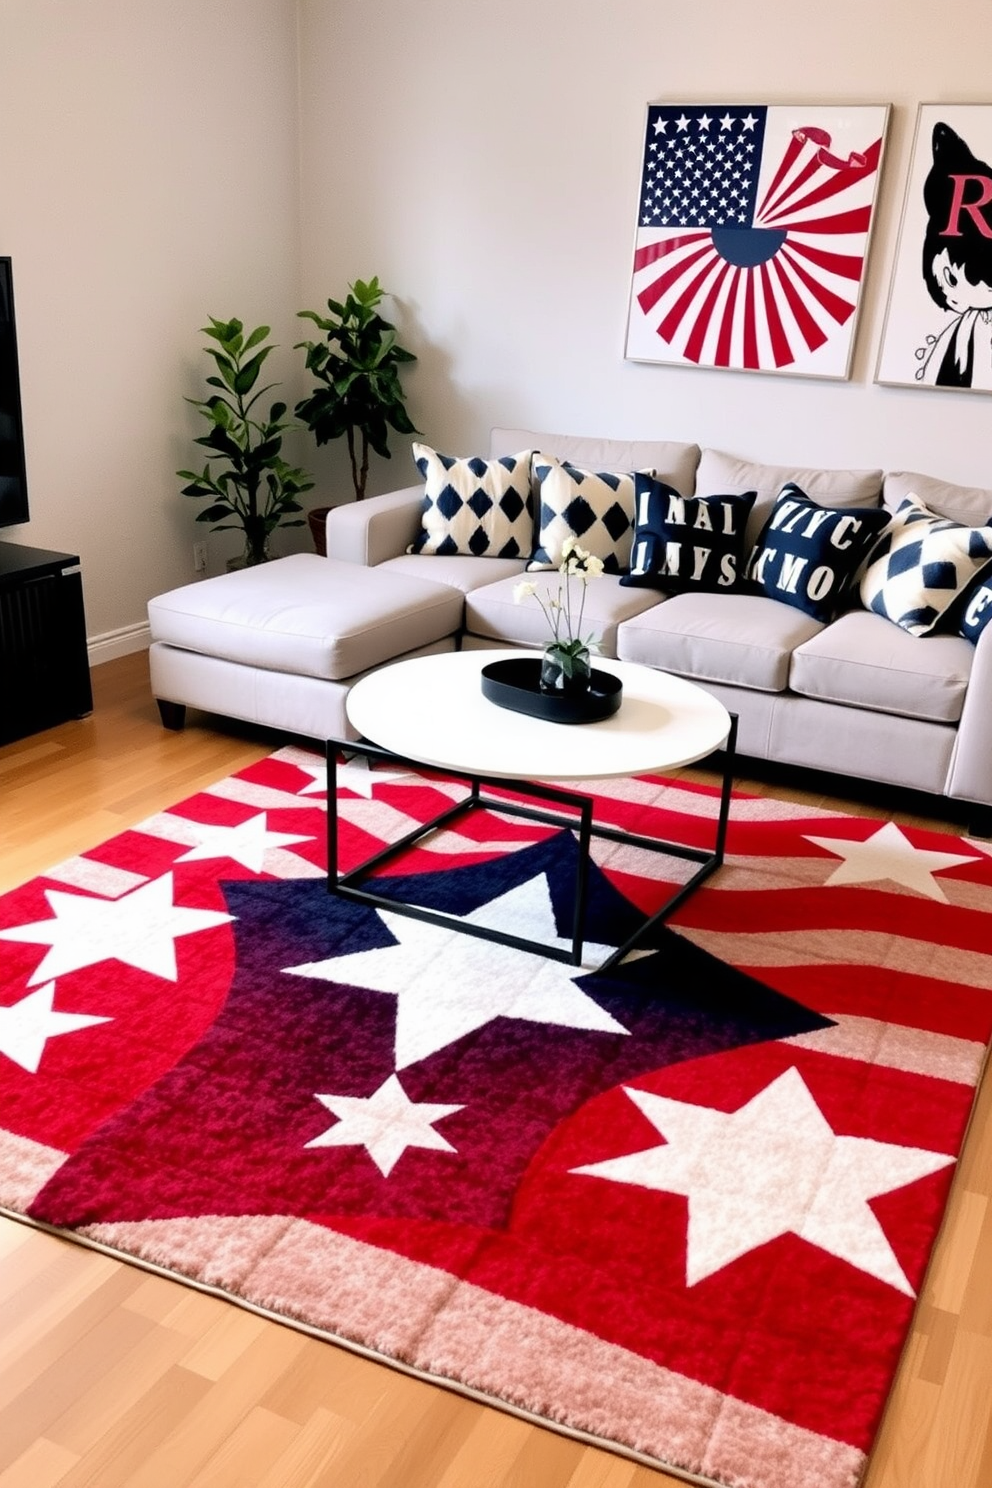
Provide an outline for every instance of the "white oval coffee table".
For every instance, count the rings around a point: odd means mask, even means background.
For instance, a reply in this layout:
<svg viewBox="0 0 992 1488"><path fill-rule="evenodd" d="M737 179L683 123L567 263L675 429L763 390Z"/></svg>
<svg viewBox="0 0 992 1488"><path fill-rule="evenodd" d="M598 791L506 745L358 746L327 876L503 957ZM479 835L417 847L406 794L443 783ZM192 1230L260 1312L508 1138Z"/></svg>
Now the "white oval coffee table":
<svg viewBox="0 0 992 1488"><path fill-rule="evenodd" d="M612 673L624 684L621 707L612 717L588 724L560 724L504 708L483 696L480 672L493 661L521 658L520 650L477 650L439 654L393 663L357 681L347 697L347 714L361 741L328 740L328 887L332 893L581 965L590 836L600 836L698 862L699 868L598 970L618 964L650 925L670 914L723 860L736 736L736 719L713 697L693 682L635 664L596 658L593 669ZM577 830L579 848L571 951L472 924L422 905L404 904L359 886L374 870L423 837L477 807L488 807ZM469 796L344 874L339 870L335 764L340 751L356 752L370 759L435 768L469 784ZM594 822L592 797L551 782L585 781L672 769L703 759L722 748L725 752L721 802L712 851L642 836ZM516 792L555 807L555 811L482 795L480 788L512 781Z"/></svg>
<svg viewBox="0 0 992 1488"><path fill-rule="evenodd" d="M593 668L616 675L624 685L621 709L610 718L592 724L564 725L508 710L483 697L480 676L483 667L500 660L519 660L522 652L473 650L434 655L388 665L356 682L347 697L348 720L365 738L398 755L460 773L518 780L607 778L682 766L705 757L723 746L731 730L730 714L717 700L694 683L640 665L596 658Z"/></svg>

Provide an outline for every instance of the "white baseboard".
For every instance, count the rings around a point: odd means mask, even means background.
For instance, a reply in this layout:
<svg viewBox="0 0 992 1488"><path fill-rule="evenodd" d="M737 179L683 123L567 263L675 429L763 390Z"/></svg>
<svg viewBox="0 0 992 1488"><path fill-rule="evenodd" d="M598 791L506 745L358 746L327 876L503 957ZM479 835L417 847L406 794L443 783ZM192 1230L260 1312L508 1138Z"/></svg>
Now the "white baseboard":
<svg viewBox="0 0 992 1488"><path fill-rule="evenodd" d="M150 629L147 622L142 622L89 638L87 646L89 664L92 666L148 648L150 644Z"/></svg>

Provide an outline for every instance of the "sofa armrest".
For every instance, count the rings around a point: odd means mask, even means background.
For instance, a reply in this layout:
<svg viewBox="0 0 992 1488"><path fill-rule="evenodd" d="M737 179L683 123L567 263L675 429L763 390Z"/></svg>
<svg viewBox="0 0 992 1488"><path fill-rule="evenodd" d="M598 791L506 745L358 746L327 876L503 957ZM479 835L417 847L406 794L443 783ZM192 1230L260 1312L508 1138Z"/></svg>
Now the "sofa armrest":
<svg viewBox="0 0 992 1488"><path fill-rule="evenodd" d="M334 507L328 514L326 526L326 549L328 557L365 566L373 566L403 554L418 533L423 505L423 484L379 496Z"/></svg>
<svg viewBox="0 0 992 1488"><path fill-rule="evenodd" d="M992 714L992 624L981 632L978 640L960 721L947 792L952 797L992 805L992 730L989 725Z"/></svg>

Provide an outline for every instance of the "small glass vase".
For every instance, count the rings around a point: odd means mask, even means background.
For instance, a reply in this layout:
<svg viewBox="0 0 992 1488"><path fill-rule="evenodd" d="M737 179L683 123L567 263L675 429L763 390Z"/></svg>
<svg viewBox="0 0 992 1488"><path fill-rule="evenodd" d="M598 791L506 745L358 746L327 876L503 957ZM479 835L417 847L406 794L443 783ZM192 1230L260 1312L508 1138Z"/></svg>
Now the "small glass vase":
<svg viewBox="0 0 992 1488"><path fill-rule="evenodd" d="M261 542L254 541L246 533L244 549L242 553L227 560L226 569L229 572L240 570L247 567L252 567L270 561L269 540L268 534L262 537Z"/></svg>
<svg viewBox="0 0 992 1488"><path fill-rule="evenodd" d="M584 647L572 653L552 645L545 648L542 656L539 686L541 692L553 694L574 696L588 691L591 684L591 652Z"/></svg>

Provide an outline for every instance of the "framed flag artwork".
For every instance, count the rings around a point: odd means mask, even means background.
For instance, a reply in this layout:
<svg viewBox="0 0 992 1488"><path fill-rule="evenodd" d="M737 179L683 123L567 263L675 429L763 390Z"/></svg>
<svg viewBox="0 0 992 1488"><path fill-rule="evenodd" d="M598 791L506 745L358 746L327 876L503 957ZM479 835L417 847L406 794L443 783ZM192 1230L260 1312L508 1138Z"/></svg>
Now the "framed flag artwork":
<svg viewBox="0 0 992 1488"><path fill-rule="evenodd" d="M919 110L896 258L876 375L878 383L992 393L992 105L923 104Z"/></svg>
<svg viewBox="0 0 992 1488"><path fill-rule="evenodd" d="M889 113L887 104L849 107L659 104L647 106L625 350L628 360L843 379L848 378Z"/></svg>

